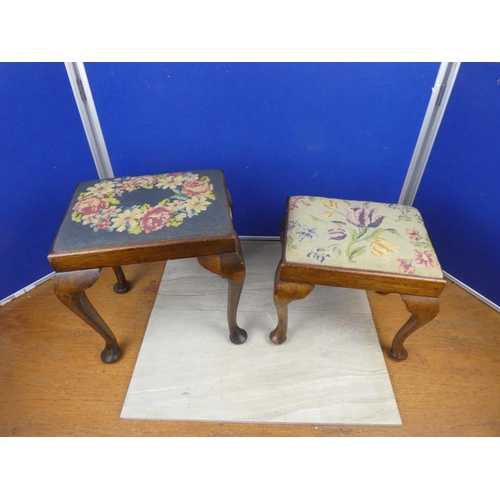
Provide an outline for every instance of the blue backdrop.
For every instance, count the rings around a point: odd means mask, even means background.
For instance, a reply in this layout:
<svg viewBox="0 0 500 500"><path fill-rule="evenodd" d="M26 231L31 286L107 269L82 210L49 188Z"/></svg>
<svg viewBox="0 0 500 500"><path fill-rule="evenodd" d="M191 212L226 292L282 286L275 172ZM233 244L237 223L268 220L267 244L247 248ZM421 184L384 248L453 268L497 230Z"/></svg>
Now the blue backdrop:
<svg viewBox="0 0 500 500"><path fill-rule="evenodd" d="M496 304L500 306L500 269L498 263L500 259L500 207L499 200L500 178L500 63L462 63L449 102L414 204L422 213L443 268L449 273Z"/></svg>
<svg viewBox="0 0 500 500"><path fill-rule="evenodd" d="M225 169L234 203L234 217L236 229L240 235L264 236L277 235L286 197L295 194L308 194L397 203L439 67L438 63L173 63L85 63L86 69L115 175L134 175L180 170L221 168Z"/></svg>
<svg viewBox="0 0 500 500"><path fill-rule="evenodd" d="M96 178L96 171L63 63L0 63L0 168L1 172L0 193L0 300L5 298L50 273L52 269L46 258L76 183L86 178Z"/></svg>
<svg viewBox="0 0 500 500"><path fill-rule="evenodd" d="M242 235L277 235L286 196L302 193L392 202L398 199L438 69L439 63L336 63L332 64L292 63L223 63L205 64L87 63L86 67L115 175L130 175L186 169L224 168L235 204L234 213L236 229ZM1 251L0 300L51 272L46 256L76 183L94 179L97 175L63 63L0 63L0 167L3 175L0 187L0 210L9 216L0 219Z"/></svg>

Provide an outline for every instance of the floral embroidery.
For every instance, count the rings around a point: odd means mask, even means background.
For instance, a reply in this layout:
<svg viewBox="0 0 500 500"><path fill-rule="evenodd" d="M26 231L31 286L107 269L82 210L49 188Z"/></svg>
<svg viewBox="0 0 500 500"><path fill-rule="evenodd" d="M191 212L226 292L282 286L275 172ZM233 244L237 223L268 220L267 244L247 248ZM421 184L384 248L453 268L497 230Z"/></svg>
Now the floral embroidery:
<svg viewBox="0 0 500 500"><path fill-rule="evenodd" d="M422 265L425 269L429 269L437 266L437 262L434 259L434 257L432 253L428 251L421 251L417 249L414 250L415 261L417 264Z"/></svg>
<svg viewBox="0 0 500 500"><path fill-rule="evenodd" d="M324 247L319 247L314 251L312 251L307 254L308 257L311 257L317 260L322 264L325 260L330 258L330 255Z"/></svg>
<svg viewBox="0 0 500 500"><path fill-rule="evenodd" d="M406 228L405 231L407 235L408 235L410 240L415 241L419 241L421 237L420 236L419 232L417 229L413 228L412 229Z"/></svg>
<svg viewBox="0 0 500 500"><path fill-rule="evenodd" d="M208 208L216 197L210 179L205 176L200 179L198 174L190 173L173 173L166 174L119 178L101 181L89 187L79 195L77 203L73 206L72 220L90 226L96 231L102 230L122 232L126 231L131 234L150 233L166 227L178 227L187 218L191 218ZM120 198L124 193L134 191L138 189L155 189L169 190L173 192L172 196L161 201L155 207L148 204L127 207L120 207Z"/></svg>
<svg viewBox="0 0 500 500"><path fill-rule="evenodd" d="M310 228L302 227L297 233L299 237L299 241L302 241L307 238L307 239L311 239L316 236L318 236L318 234L316 228Z"/></svg>
<svg viewBox="0 0 500 500"><path fill-rule="evenodd" d="M398 267L398 271L403 274L414 275L415 273L415 267L411 265L411 259L407 259L399 258L397 260L399 264Z"/></svg>
<svg viewBox="0 0 500 500"><path fill-rule="evenodd" d="M352 207L347 210L346 218L348 222L356 226L364 228L370 227L373 228L378 227L382 222L385 217L377 213L377 209L376 208L368 210L368 209L359 206L357 207Z"/></svg>
<svg viewBox="0 0 500 500"><path fill-rule="evenodd" d="M295 210L301 205L309 206L312 204L307 201L305 196L295 196L290 198L289 207L290 211ZM314 201L315 197L308 197L309 201Z"/></svg>
<svg viewBox="0 0 500 500"><path fill-rule="evenodd" d="M286 234L286 261L291 262L358 269L400 274L442 278L442 272L438 261L419 212L416 208L402 205L301 196L290 198L290 208L293 206ZM307 243L314 240L314 247Z"/></svg>
<svg viewBox="0 0 500 500"><path fill-rule="evenodd" d="M299 223L298 219L294 219L294 220L289 221L288 225L288 229L290 230L294 230L302 227L303 226Z"/></svg>
<svg viewBox="0 0 500 500"><path fill-rule="evenodd" d="M339 208L338 201L331 199L327 199L322 202L323 206L329 209L337 209Z"/></svg>
<svg viewBox="0 0 500 500"><path fill-rule="evenodd" d="M370 250L373 255L380 256L390 260L392 259L391 254L397 252L398 247L390 242L383 238L375 238L373 242L370 245Z"/></svg>
<svg viewBox="0 0 500 500"><path fill-rule="evenodd" d="M330 240L338 240L338 241L342 240L347 237L347 235L344 229L340 228L334 228L328 230Z"/></svg>
<svg viewBox="0 0 500 500"><path fill-rule="evenodd" d="M378 228L386 216L384 216L378 213L376 208L369 209L361 206L355 206L347 209L345 219L351 224L357 227L358 231L351 231L351 240L347 246L346 251L346 255L349 261L354 261L354 259L362 255L366 250L366 246L365 242L373 241L387 229ZM375 250L371 246L371 250L374 255L382 256L387 258L388 250L381 248L384 246L379 243L375 246ZM353 249L353 245L363 241L362 246L357 246Z"/></svg>
<svg viewBox="0 0 500 500"><path fill-rule="evenodd" d="M303 196L296 196L298 197L293 197L290 201L289 209L292 210L290 211L297 209L299 206L300 201L306 198Z"/></svg>

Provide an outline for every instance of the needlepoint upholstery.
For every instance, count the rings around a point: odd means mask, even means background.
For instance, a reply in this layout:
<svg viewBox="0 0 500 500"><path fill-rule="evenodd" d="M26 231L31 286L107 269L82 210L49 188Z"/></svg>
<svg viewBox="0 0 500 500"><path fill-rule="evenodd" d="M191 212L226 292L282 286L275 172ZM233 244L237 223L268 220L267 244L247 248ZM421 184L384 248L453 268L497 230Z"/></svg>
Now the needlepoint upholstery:
<svg viewBox="0 0 500 500"><path fill-rule="evenodd" d="M80 183L75 191L53 247L53 252L74 251L91 246L95 248L135 243L141 244L151 242L188 239L203 236L230 234L233 230L227 194L224 183L223 174L219 169L115 178Z"/></svg>
<svg viewBox="0 0 500 500"><path fill-rule="evenodd" d="M289 198L288 213L288 225L285 229L286 235L285 261L292 263L389 273L430 278L443 278L442 271L419 211L413 207L402 205L307 196L293 196Z"/></svg>
<svg viewBox="0 0 500 500"><path fill-rule="evenodd" d="M111 178L80 183L75 190L48 257L49 261L56 272L54 278L54 291L60 301L95 330L105 340L105 347L101 354L101 360L106 363L115 362L121 355L121 350L113 333L89 301L85 291L97 281L101 268L112 267L117 280L113 290L120 294L128 292L131 287L120 266L196 257L202 267L228 280L227 317L231 343L238 344L244 343L248 335L236 322L237 309L245 277L245 265L240 242L233 226L230 197L226 184L223 170L194 170L194 171Z"/></svg>

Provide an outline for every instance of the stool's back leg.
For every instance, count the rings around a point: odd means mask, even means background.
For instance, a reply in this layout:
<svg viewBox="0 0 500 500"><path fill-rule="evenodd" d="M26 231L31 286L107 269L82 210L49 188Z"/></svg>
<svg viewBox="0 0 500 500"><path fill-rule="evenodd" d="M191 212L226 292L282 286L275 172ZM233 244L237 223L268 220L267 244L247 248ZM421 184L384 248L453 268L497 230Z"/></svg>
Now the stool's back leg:
<svg viewBox="0 0 500 500"><path fill-rule="evenodd" d="M112 268L115 274L117 281L117 282L114 286L114 290L115 292L120 294L127 293L130 289L130 284L126 279L122 269L120 266L117 266Z"/></svg>
<svg viewBox="0 0 500 500"><path fill-rule="evenodd" d="M412 315L399 331L394 338L391 351L392 356L400 361L404 360L408 357L408 353L403 345L408 336L424 325L432 320L439 313L439 303L437 298L433 297L425 297L401 294L401 296L408 310Z"/></svg>
<svg viewBox="0 0 500 500"><path fill-rule="evenodd" d="M70 272L56 273L54 277L54 290L57 297L62 303L92 327L95 331L101 335L107 345L101 354L102 361L106 363L117 361L121 354L117 341L114 335L107 325L97 312L88 299L84 291L90 287L98 280L100 269L87 270Z"/></svg>
<svg viewBox="0 0 500 500"><path fill-rule="evenodd" d="M274 303L276 308L278 319L278 325L270 334L270 340L275 344L281 344L286 341L286 337L288 325L288 305L291 301L302 299L308 296L314 288L314 284L298 283L280 280L280 276L281 261L276 270L274 290Z"/></svg>

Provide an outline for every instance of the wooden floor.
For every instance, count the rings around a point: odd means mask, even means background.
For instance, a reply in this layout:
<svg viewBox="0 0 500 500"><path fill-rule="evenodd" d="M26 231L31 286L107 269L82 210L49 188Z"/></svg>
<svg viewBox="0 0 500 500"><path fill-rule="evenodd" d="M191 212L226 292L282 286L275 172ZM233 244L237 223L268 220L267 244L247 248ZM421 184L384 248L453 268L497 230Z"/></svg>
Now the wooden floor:
<svg viewBox="0 0 500 500"><path fill-rule="evenodd" d="M410 358L399 363L387 355L394 332L404 323L408 315L398 295L368 294L375 322L403 423L402 427L379 427L233 424L120 420L120 413L164 269L164 262L123 267L134 288L126 295L117 295L112 290L114 276L110 269L103 270L99 281L88 291L88 295L117 336L123 351L122 359L111 365L102 364L99 357L104 344L97 334L58 301L53 293L51 280L0 308L0 436L466 436L500 436L500 314L454 284L448 283L441 297L441 311L437 318L406 341Z"/></svg>

